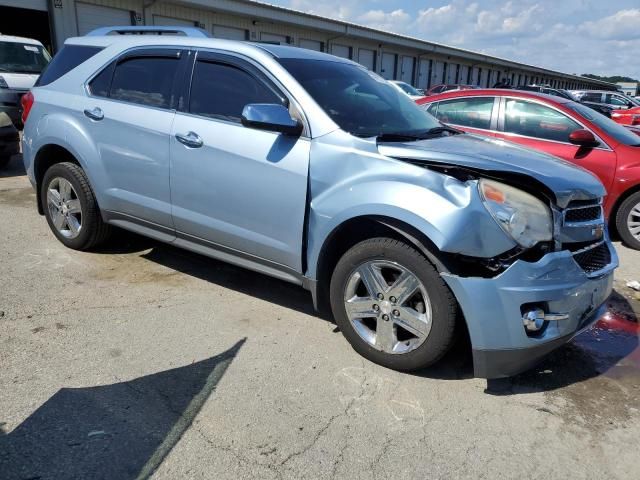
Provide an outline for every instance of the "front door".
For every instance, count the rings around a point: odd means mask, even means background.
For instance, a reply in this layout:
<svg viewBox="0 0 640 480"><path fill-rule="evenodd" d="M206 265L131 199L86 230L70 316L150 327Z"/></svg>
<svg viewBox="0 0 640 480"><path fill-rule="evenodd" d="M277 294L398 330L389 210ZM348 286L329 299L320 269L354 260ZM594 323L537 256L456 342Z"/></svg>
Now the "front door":
<svg viewBox="0 0 640 480"><path fill-rule="evenodd" d="M229 55L198 52L190 85L190 95L182 111L176 113L171 142L171 185L174 221L177 235L215 249L249 257L252 261L273 263L301 272L301 250L306 201L310 141L304 137L296 137L244 127L241 123L241 114L245 105L255 103L288 104L287 98L259 69L245 61Z"/></svg>
<svg viewBox="0 0 640 480"><path fill-rule="evenodd" d="M582 167L597 175L607 190L611 188L616 169L616 154L605 145L595 148L580 147L569 142L569 134L584 127L562 112L542 104L521 99L503 98L503 104L500 110L499 131L496 136L518 143L527 147L539 150L564 159Z"/></svg>

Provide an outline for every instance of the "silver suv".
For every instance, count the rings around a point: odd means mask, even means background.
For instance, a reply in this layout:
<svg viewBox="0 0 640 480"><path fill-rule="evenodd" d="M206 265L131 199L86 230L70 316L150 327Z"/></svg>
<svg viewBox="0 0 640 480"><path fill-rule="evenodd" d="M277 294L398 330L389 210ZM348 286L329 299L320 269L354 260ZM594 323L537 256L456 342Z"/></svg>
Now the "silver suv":
<svg viewBox="0 0 640 480"><path fill-rule="evenodd" d="M317 309L330 308L341 331L355 350L374 362L399 370L416 370L434 363L449 349L457 332L469 332L477 377L498 377L516 374L593 323L602 314L618 259L607 237L601 205L604 188L594 176L557 159L496 140L465 134L443 125L376 74L348 60L299 48L209 39L196 29L152 29L164 35L123 35L132 29L120 28L68 40L25 101L24 162L38 197L38 210L44 214L55 236L69 248L86 250L106 241L114 225L302 286L311 291Z"/></svg>

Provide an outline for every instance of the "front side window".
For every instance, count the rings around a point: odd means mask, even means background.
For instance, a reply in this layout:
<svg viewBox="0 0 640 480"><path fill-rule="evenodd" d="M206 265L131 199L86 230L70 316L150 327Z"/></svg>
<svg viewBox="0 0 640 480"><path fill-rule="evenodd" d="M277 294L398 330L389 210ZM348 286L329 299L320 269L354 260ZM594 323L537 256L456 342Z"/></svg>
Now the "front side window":
<svg viewBox="0 0 640 480"><path fill-rule="evenodd" d="M476 98L464 98L452 100L439 101L436 117L444 123L452 124L481 129L490 129L491 123L491 116L494 103L494 97L480 97Z"/></svg>
<svg viewBox="0 0 640 480"><path fill-rule="evenodd" d="M612 137L617 141L629 146L640 147L640 138L630 130L588 107L578 103L571 102L566 105L583 117L595 124L599 128Z"/></svg>
<svg viewBox="0 0 640 480"><path fill-rule="evenodd" d="M214 61L200 61L196 62L192 82L189 109L191 113L212 118L235 122L240 122L241 115L245 106L253 103L286 104L286 100L264 83L246 71L233 65Z"/></svg>
<svg viewBox="0 0 640 480"><path fill-rule="evenodd" d="M35 74L40 74L48 64L51 58L48 52L40 45L27 44L18 42L0 41L0 72Z"/></svg>
<svg viewBox="0 0 640 480"><path fill-rule="evenodd" d="M621 97L616 95L606 94L605 99L605 103L609 105L625 107L630 103Z"/></svg>
<svg viewBox="0 0 640 480"><path fill-rule="evenodd" d="M551 108L535 103L507 98L506 105L504 123L504 131L530 137L563 142L569 142L569 135L576 130L582 128L579 124L569 118L565 115Z"/></svg>
<svg viewBox="0 0 640 480"><path fill-rule="evenodd" d="M173 86L180 59L176 56L169 57L157 56L143 56L126 58L116 65L109 91L109 98L159 108L170 108Z"/></svg>
<svg viewBox="0 0 640 480"><path fill-rule="evenodd" d="M592 102L601 103L602 101L602 95L599 93L586 92L581 98L581 101L585 101Z"/></svg>
<svg viewBox="0 0 640 480"><path fill-rule="evenodd" d="M440 123L406 95L399 91L378 75L360 66L346 63L323 60L315 60L292 58L282 58L278 60L306 90L320 106L342 130L359 137L370 137L389 134L421 135L433 128L439 127Z"/></svg>

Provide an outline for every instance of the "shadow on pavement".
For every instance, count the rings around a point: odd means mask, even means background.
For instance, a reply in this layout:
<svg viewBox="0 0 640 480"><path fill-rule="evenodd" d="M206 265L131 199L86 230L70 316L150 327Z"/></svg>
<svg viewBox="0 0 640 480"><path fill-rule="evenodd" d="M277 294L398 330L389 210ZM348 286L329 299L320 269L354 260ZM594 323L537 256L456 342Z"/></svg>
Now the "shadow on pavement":
<svg viewBox="0 0 640 480"><path fill-rule="evenodd" d="M141 256L146 259L172 269L197 278L232 290L295 310L304 314L318 317L326 320L330 319L322 317L314 310L310 293L299 286L223 262L167 245L160 245Z"/></svg>
<svg viewBox="0 0 640 480"><path fill-rule="evenodd" d="M3 480L24 479L120 479L149 478L187 430L239 351L246 339L242 339L228 350L214 357L189 365L116 384L84 388L62 388L11 433L0 431L0 476Z"/></svg>
<svg viewBox="0 0 640 480"><path fill-rule="evenodd" d="M619 365L622 360L629 359L627 367L640 374L640 358L635 359L639 352L639 319L630 303L621 295L614 291L608 302L608 312L589 330L584 332L562 347L548 355L537 367L514 377L488 381L485 393L496 395L522 394L553 391L603 375Z"/></svg>

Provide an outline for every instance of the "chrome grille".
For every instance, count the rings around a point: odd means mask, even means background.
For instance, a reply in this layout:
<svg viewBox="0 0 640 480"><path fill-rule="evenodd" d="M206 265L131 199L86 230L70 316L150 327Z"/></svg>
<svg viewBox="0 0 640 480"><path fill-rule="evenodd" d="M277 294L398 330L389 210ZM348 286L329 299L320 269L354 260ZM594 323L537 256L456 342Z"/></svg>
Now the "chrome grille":
<svg viewBox="0 0 640 480"><path fill-rule="evenodd" d="M586 201L572 201L564 211L563 213L564 225L573 225L585 223L593 223L603 220L603 212L600 200L590 200Z"/></svg>

